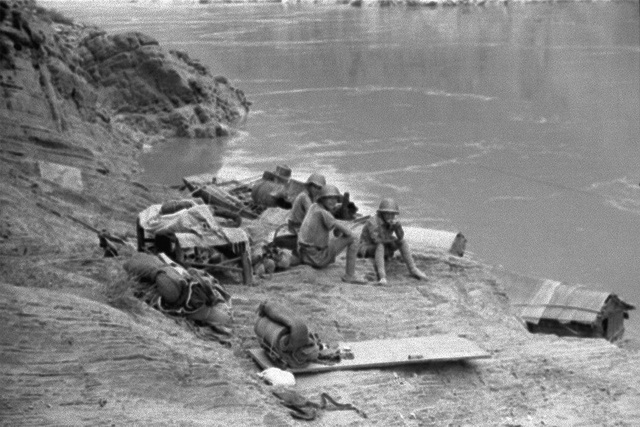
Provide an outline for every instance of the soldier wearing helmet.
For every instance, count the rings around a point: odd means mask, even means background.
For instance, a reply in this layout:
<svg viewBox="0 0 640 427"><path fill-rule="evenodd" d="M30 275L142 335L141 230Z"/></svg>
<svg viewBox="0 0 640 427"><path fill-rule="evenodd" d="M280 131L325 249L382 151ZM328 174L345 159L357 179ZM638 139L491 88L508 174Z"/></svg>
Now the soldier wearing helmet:
<svg viewBox="0 0 640 427"><path fill-rule="evenodd" d="M327 184L324 176L318 173L312 173L307 180L305 184L306 189L298 194L293 203L291 211L289 215L288 224L288 228L291 233L297 235L303 220L307 212L320 193L321 189Z"/></svg>
<svg viewBox="0 0 640 427"><path fill-rule="evenodd" d="M399 208L397 204L393 199L388 198L382 200L377 211L377 214L369 219L365 225L361 234L360 239L358 253L359 256L374 259L374 267L378 276L379 284L384 285L388 284L386 275L385 264L386 260L392 258L396 250L400 250L401 255L409 270L412 275L420 280L426 280L427 276L420 270L416 266L409 248L408 244L404 239L404 233L401 223L396 219L399 212Z"/></svg>
<svg viewBox="0 0 640 427"><path fill-rule="evenodd" d="M333 214L342 195L334 185L325 185L319 194L316 202L311 205L301 225L298 235L298 252L301 262L316 268L323 268L334 262L337 255L346 249L346 271L341 280L350 283L366 283L365 279L360 276L356 275L355 268L358 247L355 236L351 229L337 221ZM331 231L338 231L341 236L331 238Z"/></svg>

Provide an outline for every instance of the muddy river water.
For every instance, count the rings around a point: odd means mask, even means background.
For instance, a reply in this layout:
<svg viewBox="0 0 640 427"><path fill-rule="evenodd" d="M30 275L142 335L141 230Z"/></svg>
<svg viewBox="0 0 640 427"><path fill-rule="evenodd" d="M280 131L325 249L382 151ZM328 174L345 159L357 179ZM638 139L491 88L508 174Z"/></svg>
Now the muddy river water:
<svg viewBox="0 0 640 427"><path fill-rule="evenodd" d="M142 31L155 37L167 48L184 50L244 90L254 104L248 120L237 137L222 141L169 141L144 156L145 180L177 184L184 175L212 171L228 177L252 177L281 164L291 166L295 178L304 180L311 171L323 171L341 190L348 190L363 212L373 212L382 196L398 200L405 225L463 232L468 239L468 249L478 259L527 275L581 284L617 293L629 303L640 304L640 17L638 2L516 4L450 8L362 7L332 5L232 4L199 4L195 1L117 2L49 1L40 3L63 11L77 20L95 23L110 31ZM627 332L640 336L640 322L634 312Z"/></svg>

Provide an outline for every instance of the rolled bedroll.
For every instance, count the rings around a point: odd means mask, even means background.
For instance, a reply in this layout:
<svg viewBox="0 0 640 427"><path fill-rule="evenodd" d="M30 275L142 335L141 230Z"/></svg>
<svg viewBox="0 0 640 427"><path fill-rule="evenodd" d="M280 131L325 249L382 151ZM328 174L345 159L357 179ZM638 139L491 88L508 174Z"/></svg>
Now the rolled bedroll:
<svg viewBox="0 0 640 427"><path fill-rule="evenodd" d="M285 366L294 367L301 367L317 360L319 353L319 348L312 334L310 334L306 324L284 305L269 301L265 301L258 306L258 318L255 324L254 329L261 347L267 351L272 360L279 361Z"/></svg>

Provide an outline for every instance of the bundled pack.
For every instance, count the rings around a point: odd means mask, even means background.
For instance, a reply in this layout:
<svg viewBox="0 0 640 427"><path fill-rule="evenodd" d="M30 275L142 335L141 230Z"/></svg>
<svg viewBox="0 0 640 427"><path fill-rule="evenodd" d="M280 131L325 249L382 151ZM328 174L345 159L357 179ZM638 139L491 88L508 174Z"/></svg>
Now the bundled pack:
<svg viewBox="0 0 640 427"><path fill-rule="evenodd" d="M277 303L265 301L258 306L258 316L254 329L261 347L266 351L271 360L279 364L283 367L298 368L305 367L310 363L318 361L321 349L321 344L316 334L310 333L305 323L284 306Z"/></svg>
<svg viewBox="0 0 640 427"><path fill-rule="evenodd" d="M136 253L130 260L125 263L124 268L130 276L134 277L137 281L147 285L148 302L159 310L168 314L181 316L205 325L221 333L230 334L232 321L230 295L215 278L204 271L190 268L186 270L166 257L152 255L145 253Z"/></svg>

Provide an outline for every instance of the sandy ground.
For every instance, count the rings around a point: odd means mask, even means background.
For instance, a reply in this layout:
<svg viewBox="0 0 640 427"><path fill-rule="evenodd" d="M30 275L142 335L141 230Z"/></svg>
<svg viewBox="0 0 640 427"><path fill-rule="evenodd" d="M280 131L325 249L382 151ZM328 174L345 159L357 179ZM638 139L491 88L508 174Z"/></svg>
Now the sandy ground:
<svg viewBox="0 0 640 427"><path fill-rule="evenodd" d="M230 283L226 286L233 295L235 329L232 347L197 338L185 325L159 313L130 296L123 286L122 259L102 259L97 247L89 257L42 256L3 258L3 269L11 269L12 284L0 285L0 320L4 326L0 346L2 354L0 411L3 425L85 425L108 424L181 425L295 425L304 421L295 421L271 393L272 387L257 379L258 368L245 351L257 346L253 330L258 303L274 298L293 307L326 342L342 342L451 333L469 339L490 353L492 357L464 363L431 363L418 366L298 375L296 390L315 401L325 391L341 402L354 404L367 414L366 420L352 411L324 411L312 425L550 426L633 426L640 420L640 357L636 350L621 348L599 339L571 339L529 334L510 312L501 286L484 266L467 259L454 259L440 254L420 255L418 262L431 279L423 283L409 277L404 266L396 261L390 269L391 287L342 284L343 260L323 271L299 266L249 287ZM44 280L37 283L15 280L33 273ZM372 273L372 266L361 259L357 268L364 273Z"/></svg>

